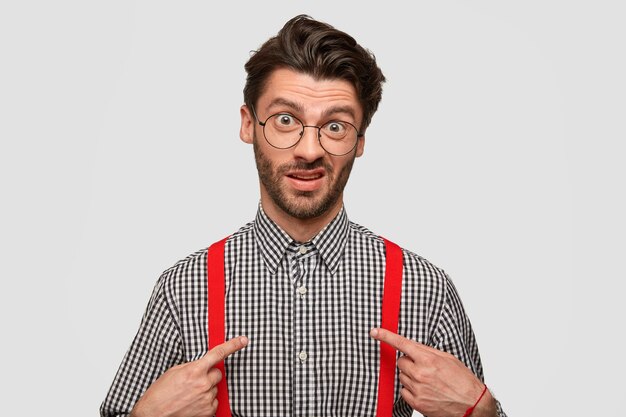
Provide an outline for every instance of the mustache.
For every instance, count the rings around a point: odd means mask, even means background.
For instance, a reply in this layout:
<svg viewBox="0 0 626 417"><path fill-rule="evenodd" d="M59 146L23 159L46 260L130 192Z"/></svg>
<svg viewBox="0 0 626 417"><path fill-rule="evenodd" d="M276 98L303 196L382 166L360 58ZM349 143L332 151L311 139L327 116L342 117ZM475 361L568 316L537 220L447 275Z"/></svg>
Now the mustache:
<svg viewBox="0 0 626 417"><path fill-rule="evenodd" d="M278 173L281 174L294 170L312 170L322 168L327 172L331 172L332 168L327 162L322 159L319 159L313 162L299 161L282 165L278 168Z"/></svg>

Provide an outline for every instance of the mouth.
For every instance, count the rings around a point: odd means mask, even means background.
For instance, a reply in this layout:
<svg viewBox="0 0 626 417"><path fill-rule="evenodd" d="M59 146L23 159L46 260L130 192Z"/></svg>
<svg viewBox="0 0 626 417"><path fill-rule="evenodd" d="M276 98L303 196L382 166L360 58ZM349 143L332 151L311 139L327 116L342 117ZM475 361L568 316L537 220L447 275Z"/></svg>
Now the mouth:
<svg viewBox="0 0 626 417"><path fill-rule="evenodd" d="M325 173L323 169L315 169L317 170L297 171L292 171L287 173L286 176L291 184L296 190L301 191L314 191L320 188L322 184Z"/></svg>
<svg viewBox="0 0 626 417"><path fill-rule="evenodd" d="M319 179L324 176L323 172L319 171L301 171L297 172L292 172L287 174L288 177L291 178L298 180L307 181L315 180Z"/></svg>

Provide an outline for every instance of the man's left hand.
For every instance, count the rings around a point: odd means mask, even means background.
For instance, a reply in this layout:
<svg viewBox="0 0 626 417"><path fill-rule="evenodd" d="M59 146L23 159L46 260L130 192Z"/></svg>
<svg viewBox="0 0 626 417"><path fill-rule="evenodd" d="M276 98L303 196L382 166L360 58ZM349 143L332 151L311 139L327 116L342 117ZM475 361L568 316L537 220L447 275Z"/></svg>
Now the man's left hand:
<svg viewBox="0 0 626 417"><path fill-rule="evenodd" d="M401 394L404 400L415 410L430 417L440 417L463 416L467 409L475 404L486 386L464 364L451 354L429 347L384 329L374 329L369 333L372 338L387 343L403 354L397 362L397 366L400 371ZM488 390L473 411L472 417L487 417L496 416L495 401Z"/></svg>

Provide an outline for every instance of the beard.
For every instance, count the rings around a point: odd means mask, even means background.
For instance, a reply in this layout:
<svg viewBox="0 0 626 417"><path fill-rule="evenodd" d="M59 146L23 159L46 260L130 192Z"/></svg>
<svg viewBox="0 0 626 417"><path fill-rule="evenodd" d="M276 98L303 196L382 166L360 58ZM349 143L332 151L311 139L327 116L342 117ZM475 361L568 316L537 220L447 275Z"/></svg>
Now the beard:
<svg viewBox="0 0 626 417"><path fill-rule="evenodd" d="M337 174L328 162L321 158L312 162L296 161L278 166L274 166L272 162L262 151L255 136L253 143L255 158L260 181L274 204L287 214L297 219L311 219L321 216L335 206L341 196L346 185L356 156L356 152L348 158L351 158ZM289 191L284 181L285 174L292 170L310 170L324 167L327 178L327 186L322 189L313 191Z"/></svg>

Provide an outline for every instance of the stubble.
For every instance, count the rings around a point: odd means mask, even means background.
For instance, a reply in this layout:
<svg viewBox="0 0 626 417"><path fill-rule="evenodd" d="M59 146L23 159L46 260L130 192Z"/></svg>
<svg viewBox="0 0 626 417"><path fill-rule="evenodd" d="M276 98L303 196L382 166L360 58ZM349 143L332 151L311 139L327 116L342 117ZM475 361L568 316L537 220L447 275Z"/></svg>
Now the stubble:
<svg viewBox="0 0 626 417"><path fill-rule="evenodd" d="M278 166L274 166L271 161L262 151L255 136L253 143L255 157L259 178L274 204L287 214L298 219L311 219L321 216L334 207L341 196L349 178L356 154L351 155L347 164L335 175L329 163L321 158L313 162L296 161ZM310 170L321 168L325 170L330 186L321 190L288 192L284 183L284 177L287 172L294 170Z"/></svg>

